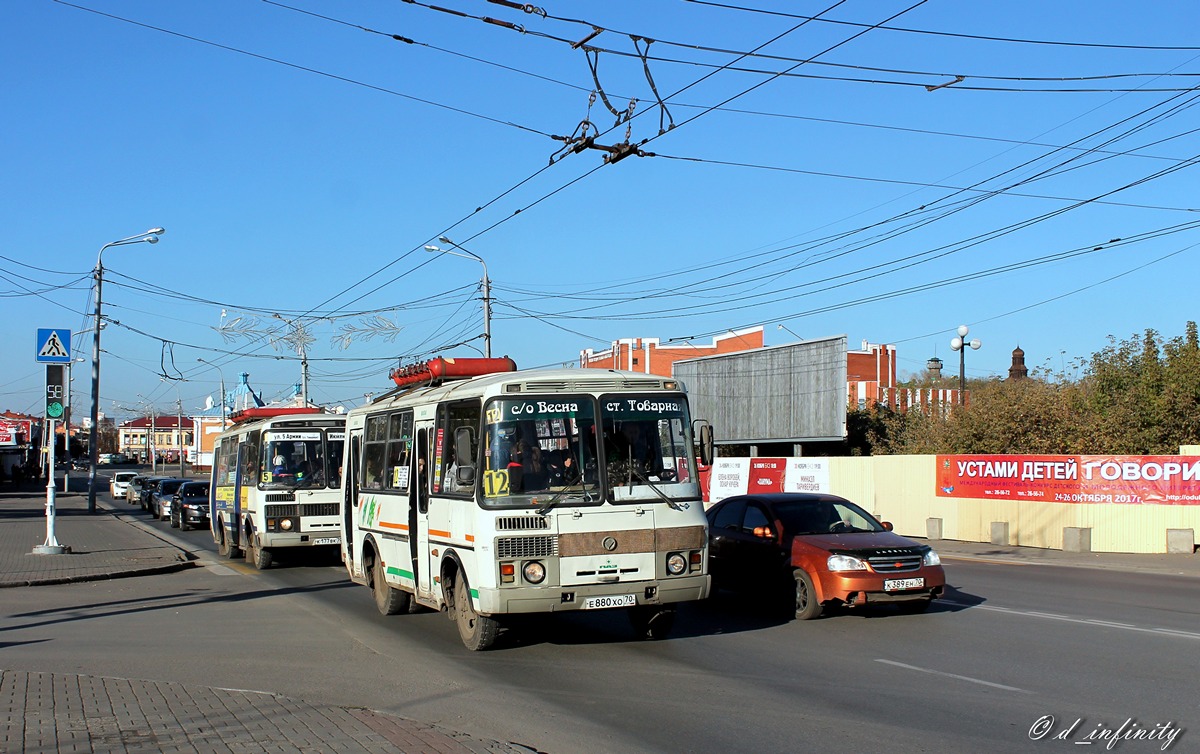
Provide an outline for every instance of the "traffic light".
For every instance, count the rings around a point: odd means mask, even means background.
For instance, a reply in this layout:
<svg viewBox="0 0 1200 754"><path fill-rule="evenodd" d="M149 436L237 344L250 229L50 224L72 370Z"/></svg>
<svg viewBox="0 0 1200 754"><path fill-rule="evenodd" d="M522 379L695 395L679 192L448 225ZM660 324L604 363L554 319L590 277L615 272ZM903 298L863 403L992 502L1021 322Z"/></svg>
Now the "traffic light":
<svg viewBox="0 0 1200 754"><path fill-rule="evenodd" d="M61 364L48 364L46 368L46 417L50 419L61 419L65 412L65 367Z"/></svg>

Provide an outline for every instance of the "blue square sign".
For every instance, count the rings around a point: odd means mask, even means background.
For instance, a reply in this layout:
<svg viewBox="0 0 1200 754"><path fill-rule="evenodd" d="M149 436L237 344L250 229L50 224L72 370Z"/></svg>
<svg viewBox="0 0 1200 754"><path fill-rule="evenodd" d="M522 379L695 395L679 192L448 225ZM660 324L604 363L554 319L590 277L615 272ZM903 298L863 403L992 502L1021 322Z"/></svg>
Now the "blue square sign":
<svg viewBox="0 0 1200 754"><path fill-rule="evenodd" d="M37 345L35 353L35 361L45 363L71 363L71 333L70 329L54 328L38 328L37 333Z"/></svg>

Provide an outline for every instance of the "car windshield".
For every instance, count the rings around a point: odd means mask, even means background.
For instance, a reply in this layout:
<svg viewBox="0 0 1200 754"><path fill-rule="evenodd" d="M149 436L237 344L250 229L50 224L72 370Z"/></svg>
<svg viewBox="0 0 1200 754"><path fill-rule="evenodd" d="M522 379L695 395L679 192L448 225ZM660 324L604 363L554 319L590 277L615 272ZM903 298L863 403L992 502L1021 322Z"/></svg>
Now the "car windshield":
<svg viewBox="0 0 1200 754"><path fill-rule="evenodd" d="M876 519L855 504L844 501L816 500L778 502L774 506L774 511L781 521L787 534L796 535L865 532L881 532L885 529Z"/></svg>
<svg viewBox="0 0 1200 754"><path fill-rule="evenodd" d="M201 486L194 486L190 485L184 487L181 491L182 497L195 498L207 498L209 494L209 489L207 485Z"/></svg>
<svg viewBox="0 0 1200 754"><path fill-rule="evenodd" d="M166 480L161 482L158 490L160 494L172 494L177 491L182 483L180 480Z"/></svg>

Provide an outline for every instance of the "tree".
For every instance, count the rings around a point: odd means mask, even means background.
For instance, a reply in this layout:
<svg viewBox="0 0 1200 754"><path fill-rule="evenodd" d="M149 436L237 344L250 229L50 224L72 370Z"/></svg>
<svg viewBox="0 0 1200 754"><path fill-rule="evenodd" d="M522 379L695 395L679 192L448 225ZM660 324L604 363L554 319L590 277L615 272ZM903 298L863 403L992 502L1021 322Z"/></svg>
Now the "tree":
<svg viewBox="0 0 1200 754"><path fill-rule="evenodd" d="M912 409L902 414L879 407L868 410L869 416L851 416L866 438L856 446L869 453L1124 454L1175 454L1181 445L1200 443L1200 335L1194 322L1188 322L1184 336L1165 340L1153 329L1120 342L1110 336L1108 346L1079 363L1084 372L1077 380L1045 370L1020 380L993 380L969 382L970 400L966 407L953 406L946 414L926 414Z"/></svg>

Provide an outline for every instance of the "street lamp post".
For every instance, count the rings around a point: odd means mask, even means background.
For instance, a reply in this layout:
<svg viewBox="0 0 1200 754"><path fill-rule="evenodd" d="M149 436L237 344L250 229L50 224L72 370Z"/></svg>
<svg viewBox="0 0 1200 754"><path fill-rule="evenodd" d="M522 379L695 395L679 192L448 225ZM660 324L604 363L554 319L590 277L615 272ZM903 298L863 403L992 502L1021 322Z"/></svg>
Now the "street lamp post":
<svg viewBox="0 0 1200 754"><path fill-rule="evenodd" d="M93 274L95 281L95 302L93 344L91 396L91 424L89 434L89 462L88 511L90 515L96 513L96 482L98 455L98 438L100 371L100 348L102 301L102 281L103 277L102 256L107 248L145 242L153 245L166 230L158 227L139 234L108 243L101 247Z"/></svg>
<svg viewBox="0 0 1200 754"><path fill-rule="evenodd" d="M481 257L449 239L445 236L439 236L440 241L460 249L462 253L447 249L443 249L435 245L427 245L423 248L427 251L473 259L479 262L483 267L482 286L482 294L484 318L484 338L485 342L484 353L486 358L491 358L491 311L490 282L486 263Z"/></svg>
<svg viewBox="0 0 1200 754"><path fill-rule="evenodd" d="M218 371L220 379L220 400L221 422L221 429L223 432L225 428L226 414L225 391L225 383L222 370L217 365L207 361L202 358L197 358L197 362L202 363Z"/></svg>
<svg viewBox="0 0 1200 754"><path fill-rule="evenodd" d="M969 328L965 325L960 325L957 329L957 336L951 340L951 346L952 350L959 352L960 358L959 381L959 390L958 401L959 405L964 405L965 391L965 351L968 346L974 350L978 350L981 346L981 341L977 338L970 341L966 341L966 337L969 333Z"/></svg>
<svg viewBox="0 0 1200 754"><path fill-rule="evenodd" d="M151 422L147 432L146 447L147 456L151 463L151 475L157 475L156 417L156 411L155 407L151 401L139 392L138 397L143 399L146 403L150 414Z"/></svg>

